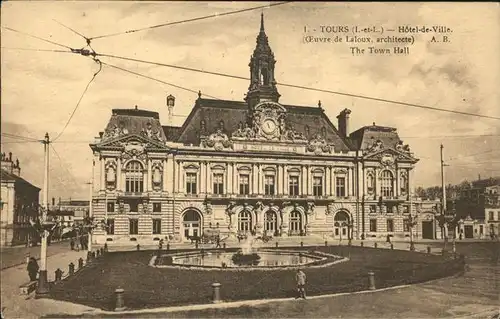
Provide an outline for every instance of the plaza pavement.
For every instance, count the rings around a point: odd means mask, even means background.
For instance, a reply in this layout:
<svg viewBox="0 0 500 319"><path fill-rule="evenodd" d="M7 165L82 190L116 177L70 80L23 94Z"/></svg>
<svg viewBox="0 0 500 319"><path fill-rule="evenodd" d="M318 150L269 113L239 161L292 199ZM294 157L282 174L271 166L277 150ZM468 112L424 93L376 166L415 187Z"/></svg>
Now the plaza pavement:
<svg viewBox="0 0 500 319"><path fill-rule="evenodd" d="M128 313L113 314L82 305L48 299L34 299L34 292L28 296L19 294L19 286L27 282L26 264L1 270L1 305L4 318L26 318L82 316L109 316L118 318L155 317L198 317L204 314L203 310L196 310L204 307L212 310L210 317L283 317L283 312L289 317L325 317L345 318L350 317L395 317L426 318L451 317L490 318L493 313L499 311L500 297L500 267L471 256L466 259L471 268L463 277L448 278L404 288L358 294L314 297L307 301L287 300L269 300L189 306L183 307L181 312L176 307L139 311ZM86 258L86 251L75 252L61 246L49 246L48 269L49 281L54 280L54 270L60 268L67 273L68 265L71 261L76 265L79 257ZM323 238L304 238L304 246L325 244ZM427 245L439 243L436 241L426 241L415 244L418 251L426 251ZM297 245L297 240L280 239L279 247ZM394 249L409 249L409 242L394 242ZM109 245L110 250L131 250L135 247ZM231 308L246 307L250 309L239 314L231 313ZM170 248L194 248L192 244L172 244ZM378 241L378 248L390 248L389 244ZM228 241L228 247L237 247L238 241ZM373 247L374 241L364 241L364 247ZM274 247L275 243L271 241L264 246ZM329 244L335 245L339 242L329 240ZM353 241L353 245L359 245L361 241ZM213 245L201 245L199 247L213 247ZM156 248L153 242L150 248ZM434 253L441 249L433 249ZM196 311L190 315L190 310Z"/></svg>

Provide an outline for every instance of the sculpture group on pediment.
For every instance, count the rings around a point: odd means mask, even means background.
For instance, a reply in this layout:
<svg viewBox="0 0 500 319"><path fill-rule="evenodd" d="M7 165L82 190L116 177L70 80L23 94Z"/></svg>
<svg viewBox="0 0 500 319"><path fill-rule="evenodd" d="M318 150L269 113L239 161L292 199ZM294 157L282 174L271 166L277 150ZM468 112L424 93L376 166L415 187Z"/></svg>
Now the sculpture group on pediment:
<svg viewBox="0 0 500 319"><path fill-rule="evenodd" d="M128 131L125 127L124 123L120 121L119 125L113 124L109 129L105 131L104 136L105 140L107 138L114 138L129 134L128 133Z"/></svg>
<svg viewBox="0 0 500 319"><path fill-rule="evenodd" d="M247 122L243 123L244 122L240 122L238 128L238 130L232 134L232 137L239 138L250 139L255 137L255 131L251 128L249 126Z"/></svg>
<svg viewBox="0 0 500 319"><path fill-rule="evenodd" d="M395 146L395 149L400 152L409 154L411 153L410 148L408 144L404 144L401 140L397 142Z"/></svg>
<svg viewBox="0 0 500 319"><path fill-rule="evenodd" d="M375 140L372 145L365 151L366 154L373 153L383 150L384 148L383 142L380 140Z"/></svg>
<svg viewBox="0 0 500 319"><path fill-rule="evenodd" d="M309 143L307 147L307 151L312 152L316 154L327 153L331 153L333 149L333 147L327 143L326 139L322 135L318 133L313 139L309 141Z"/></svg>
<svg viewBox="0 0 500 319"><path fill-rule="evenodd" d="M211 148L213 147L215 150L220 151L226 148L232 148L233 144L231 140L229 138L227 134L223 133L222 129L218 128L216 132L203 139L202 144L204 147Z"/></svg>
<svg viewBox="0 0 500 319"><path fill-rule="evenodd" d="M152 128L152 124L149 122L148 122L145 129L143 128L141 132L141 135L148 138L155 140L161 140L161 134L159 130L153 130Z"/></svg>

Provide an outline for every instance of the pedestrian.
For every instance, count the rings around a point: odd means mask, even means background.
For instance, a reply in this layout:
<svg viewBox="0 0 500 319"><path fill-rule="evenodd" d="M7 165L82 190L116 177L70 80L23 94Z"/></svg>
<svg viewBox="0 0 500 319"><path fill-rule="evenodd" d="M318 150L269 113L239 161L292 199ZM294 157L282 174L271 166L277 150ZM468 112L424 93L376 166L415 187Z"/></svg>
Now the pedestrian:
<svg viewBox="0 0 500 319"><path fill-rule="evenodd" d="M222 247L220 245L220 235L217 235L216 238L216 247L214 248L218 248Z"/></svg>
<svg viewBox="0 0 500 319"><path fill-rule="evenodd" d="M31 257L28 263L27 268L28 274L31 282L32 281L36 281L39 269L38 263L34 257Z"/></svg>
<svg viewBox="0 0 500 319"><path fill-rule="evenodd" d="M386 242L390 244L391 243L391 239L389 233L386 237Z"/></svg>
<svg viewBox="0 0 500 319"><path fill-rule="evenodd" d="M84 237L82 237L84 236L80 237L80 245L82 248L82 250L85 250L85 246Z"/></svg>
<svg viewBox="0 0 500 319"><path fill-rule="evenodd" d="M306 283L306 276L304 272L300 269L297 269L296 278L297 284L297 288L298 294L296 298L295 299L301 298L306 299L305 285Z"/></svg>
<svg viewBox="0 0 500 319"><path fill-rule="evenodd" d="M71 238L70 245L71 250L74 250L75 246L75 242L73 238Z"/></svg>

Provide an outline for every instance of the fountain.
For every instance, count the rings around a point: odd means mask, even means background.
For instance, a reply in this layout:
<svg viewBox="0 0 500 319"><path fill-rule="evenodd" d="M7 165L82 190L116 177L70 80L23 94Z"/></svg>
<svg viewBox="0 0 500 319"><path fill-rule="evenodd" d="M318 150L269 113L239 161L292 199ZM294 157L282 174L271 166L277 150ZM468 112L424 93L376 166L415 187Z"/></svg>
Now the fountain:
<svg viewBox="0 0 500 319"><path fill-rule="evenodd" d="M248 235L245 240L241 246L241 250L234 254L231 259L235 265L257 265L261 258L256 252L254 252L253 246L254 238L252 235Z"/></svg>

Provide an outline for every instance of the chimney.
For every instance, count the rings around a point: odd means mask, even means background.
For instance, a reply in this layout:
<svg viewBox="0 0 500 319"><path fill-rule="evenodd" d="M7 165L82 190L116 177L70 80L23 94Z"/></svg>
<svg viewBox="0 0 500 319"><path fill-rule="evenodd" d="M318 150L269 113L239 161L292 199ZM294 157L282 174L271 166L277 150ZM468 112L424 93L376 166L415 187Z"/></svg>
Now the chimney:
<svg viewBox="0 0 500 319"><path fill-rule="evenodd" d="M340 112L341 113L337 116L338 122L338 129L341 134L343 137L347 137L349 134L349 118L351 111L351 110L347 109L347 108Z"/></svg>
<svg viewBox="0 0 500 319"><path fill-rule="evenodd" d="M13 174L13 164L11 160L9 159L9 155L11 158L12 154L12 153L7 154L3 153L2 154L1 168L8 172L8 173Z"/></svg>
<svg viewBox="0 0 500 319"><path fill-rule="evenodd" d="M16 159L15 164L12 165L12 173L17 176L20 176L20 170L21 172L19 161L20 160Z"/></svg>
<svg viewBox="0 0 500 319"><path fill-rule="evenodd" d="M173 111L175 104L175 97L172 95L168 95L166 98L166 102L168 110L168 119L169 125L172 125L173 121Z"/></svg>

